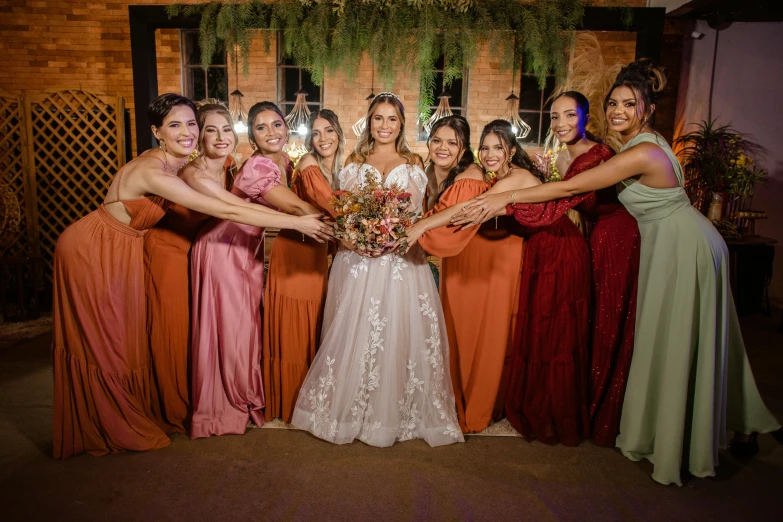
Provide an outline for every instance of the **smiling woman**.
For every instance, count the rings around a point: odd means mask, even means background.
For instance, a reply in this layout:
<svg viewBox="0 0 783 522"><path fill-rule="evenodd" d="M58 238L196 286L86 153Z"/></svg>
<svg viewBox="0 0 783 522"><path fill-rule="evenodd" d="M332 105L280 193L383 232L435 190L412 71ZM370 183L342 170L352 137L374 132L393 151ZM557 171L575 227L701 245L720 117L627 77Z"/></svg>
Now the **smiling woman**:
<svg viewBox="0 0 783 522"><path fill-rule="evenodd" d="M250 126L248 137L255 154L271 159L285 177L285 185L290 186L293 169L293 162L283 150L287 142L289 130L283 114L279 108L273 103L268 101L264 101L254 104L250 109L248 115Z"/></svg>
<svg viewBox="0 0 783 522"><path fill-rule="evenodd" d="M186 98L173 94L165 94L152 101L148 113L154 135L160 140L160 148L146 152L123 167L113 181L101 206L66 229L57 241L54 258L53 343L54 369L54 457L63 458L82 452L98 455L129 450L157 449L169 445L169 440L153 420L150 392L152 385L151 364L146 337L146 307L143 258L144 233L158 222L173 202L206 214L259 226L295 227L315 237L328 232L327 227L313 216L296 217L261 211L256 207L232 205L193 190L174 174L184 165L196 142L197 124L194 104Z"/></svg>

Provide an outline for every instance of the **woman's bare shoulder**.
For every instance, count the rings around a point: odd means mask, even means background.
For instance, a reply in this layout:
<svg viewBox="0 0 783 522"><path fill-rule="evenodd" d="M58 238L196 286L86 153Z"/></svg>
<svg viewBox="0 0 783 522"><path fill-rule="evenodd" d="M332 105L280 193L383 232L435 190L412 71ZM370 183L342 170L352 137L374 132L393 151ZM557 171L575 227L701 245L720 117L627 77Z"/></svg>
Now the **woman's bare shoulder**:
<svg viewBox="0 0 783 522"><path fill-rule="evenodd" d="M513 167L509 175L510 177L513 176L520 182L524 183L526 187L531 186L535 186L541 184L541 180L529 170L519 167Z"/></svg>
<svg viewBox="0 0 783 522"><path fill-rule="evenodd" d="M484 179L484 173L481 168L475 164L469 166L454 179L456 180L471 179L480 181Z"/></svg>
<svg viewBox="0 0 783 522"><path fill-rule="evenodd" d="M300 158L297 164L297 170L301 170L308 167L313 166L318 166L317 160L312 153L307 153Z"/></svg>

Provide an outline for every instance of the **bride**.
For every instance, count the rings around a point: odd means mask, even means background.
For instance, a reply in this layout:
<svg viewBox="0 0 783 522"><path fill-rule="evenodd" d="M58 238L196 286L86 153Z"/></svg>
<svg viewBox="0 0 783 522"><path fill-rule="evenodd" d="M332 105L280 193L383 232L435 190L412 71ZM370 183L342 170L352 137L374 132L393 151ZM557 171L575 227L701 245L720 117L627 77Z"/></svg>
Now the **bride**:
<svg viewBox="0 0 783 522"><path fill-rule="evenodd" d="M458 423L448 361L448 346L442 310L435 284L423 250L416 244L407 254L388 253L373 257L361 256L344 245L335 256L330 273L320 348L301 388L292 419L293 424L333 443L344 444L357 438L370 445L383 447L392 445L395 441L422 438L432 447L464 440ZM361 187L368 172L387 188L394 184L412 194L411 201L415 212L420 213L427 181L420 158L409 150L405 137L404 106L394 93L381 93L372 101L367 114L367 125L345 167L338 175L340 189L351 190Z"/></svg>

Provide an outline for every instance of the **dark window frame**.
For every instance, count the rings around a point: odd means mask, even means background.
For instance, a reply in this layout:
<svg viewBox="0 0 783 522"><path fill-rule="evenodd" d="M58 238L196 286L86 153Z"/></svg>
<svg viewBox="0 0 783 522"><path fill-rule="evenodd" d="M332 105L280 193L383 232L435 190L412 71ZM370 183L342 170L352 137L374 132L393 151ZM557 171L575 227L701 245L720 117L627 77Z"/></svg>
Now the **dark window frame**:
<svg viewBox="0 0 783 522"><path fill-rule="evenodd" d="M518 140L522 145L530 147L540 147L544 144L550 124L544 125L545 121L549 121L548 99L555 87L555 75L547 75L547 82L553 82L542 90L538 87L538 79L533 73L520 73L520 78L518 86L519 90L520 105L518 113L520 118L526 123L531 126L531 130L527 138ZM530 89L530 85L535 86L535 90L539 92L539 100L538 109L528 108L523 108L522 105L525 99L524 90L527 86L527 91L533 91L534 89ZM531 124L530 120L524 117L532 114L538 116L537 120L538 128ZM538 141L534 141L537 136Z"/></svg>
<svg viewBox="0 0 783 522"><path fill-rule="evenodd" d="M225 75L226 81L225 90L226 94L225 99L217 98L228 105L229 99L229 84L228 53L224 50L226 55L222 64L211 64L204 69L200 63L192 64L187 63L188 54L187 34L194 34L198 35L199 29L180 29L180 45L181 85L183 95L195 101L201 101L195 96L195 92L190 92L190 87L189 74L204 74L204 88L207 98L210 98L209 81L209 70L220 69L225 70ZM200 48L198 54L200 62Z"/></svg>
<svg viewBox="0 0 783 522"><path fill-rule="evenodd" d="M468 102L469 80L469 69L465 68L461 77L453 80L451 86L445 91L450 95L456 81L460 83L461 99L459 105L453 105L454 97L450 98L450 108L454 114L458 114L466 118L468 117ZM417 120L417 142L426 142L429 136L424 129L425 121ZM443 86L443 80L441 79L440 83L436 82L434 94L435 104L429 107L431 116L436 111L439 104L439 97L443 89L441 87L441 92L438 92L438 85ZM433 72L441 75L445 75L445 57L441 56L436 62L436 67ZM443 61L443 67L437 69L437 63Z"/></svg>
<svg viewBox="0 0 783 522"><path fill-rule="evenodd" d="M285 98L285 69L293 69L298 71L298 84L297 91L303 87L303 75L309 75L308 71L303 67L298 66L292 63L292 59L285 57L283 51L284 47L282 31L278 31L276 41L276 104L285 115L289 114L295 103L295 98L290 100ZM308 98L307 105L311 112L315 110L322 109L324 105L324 82L319 86L315 86L318 90L318 101L311 101L310 97L314 93L308 93ZM289 129L290 132L295 132L295 129Z"/></svg>

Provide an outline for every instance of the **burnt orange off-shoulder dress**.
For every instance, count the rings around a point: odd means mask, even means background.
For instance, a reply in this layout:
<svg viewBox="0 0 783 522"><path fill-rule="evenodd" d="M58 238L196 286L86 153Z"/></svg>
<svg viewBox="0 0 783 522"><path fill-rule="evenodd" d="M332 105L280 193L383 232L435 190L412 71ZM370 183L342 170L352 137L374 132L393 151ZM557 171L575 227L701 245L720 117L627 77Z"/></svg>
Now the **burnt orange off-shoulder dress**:
<svg viewBox="0 0 783 522"><path fill-rule="evenodd" d="M301 385L318 348L328 279L328 243L320 243L293 230L284 229L280 231L273 244L270 259L265 298L263 327L264 335L263 350L264 392L266 399L265 420L280 418L286 422L290 422ZM334 217L335 212L329 203L333 190L317 166L309 166L295 173L291 185L291 190L301 199L313 205L326 215Z"/></svg>
<svg viewBox="0 0 783 522"><path fill-rule="evenodd" d="M419 244L429 253L441 258L440 293L448 332L450 367L460 426L464 433L479 432L487 428L492 419L501 383L507 351L512 341L523 254L523 238L509 232L517 227L507 217L488 221L480 227L463 228L446 226L427 231L419 240ZM490 185L484 181L467 179L457 181L442 193L439 201L426 216L467 201L489 189Z"/></svg>
<svg viewBox="0 0 783 522"><path fill-rule="evenodd" d="M132 450L140 451L166 447L170 441L153 419L151 408L152 372L146 333L146 314L144 280L143 246L145 232L163 217L170 203L158 196L122 201L118 189L118 197L132 217L129 225L122 224L109 214L103 205L67 228L58 239L54 259L53 335L54 391L53 454L57 459L84 452L96 455ZM122 168L117 176L121 182Z"/></svg>

